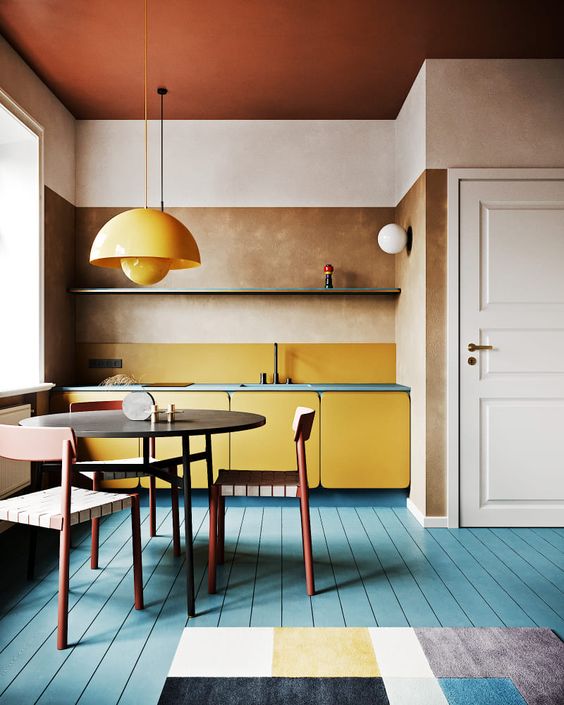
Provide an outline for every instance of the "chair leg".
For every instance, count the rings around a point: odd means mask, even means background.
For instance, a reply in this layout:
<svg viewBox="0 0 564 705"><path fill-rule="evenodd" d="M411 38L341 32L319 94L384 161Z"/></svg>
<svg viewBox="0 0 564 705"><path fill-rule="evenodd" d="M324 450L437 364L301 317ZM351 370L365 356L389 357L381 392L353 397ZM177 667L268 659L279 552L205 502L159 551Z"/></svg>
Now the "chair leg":
<svg viewBox="0 0 564 705"><path fill-rule="evenodd" d="M135 609L140 610L144 608L143 593L142 561L141 542L140 519L139 497L137 494L131 494L132 501L131 508L132 532L133 565L134 585L134 597Z"/></svg>
<svg viewBox="0 0 564 705"><path fill-rule="evenodd" d="M149 483L149 522L150 536L155 538L156 534L156 480L155 476L151 475Z"/></svg>
<svg viewBox="0 0 564 705"><path fill-rule="evenodd" d="M69 565L70 543L70 526L64 522L60 535L59 560L59 579L58 602L58 622L57 647L59 650L66 649L68 644L68 605L69 583Z"/></svg>
<svg viewBox="0 0 564 705"><path fill-rule="evenodd" d="M216 594L216 563L217 557L216 553L217 545L217 531L218 525L217 521L218 499L218 487L213 485L210 489L209 520L208 567L208 594Z"/></svg>
<svg viewBox="0 0 564 705"><path fill-rule="evenodd" d="M181 556L180 539L179 514L178 493L178 486L175 484L171 484L172 521L173 543L173 553L175 557ZM176 477L177 475L177 469L176 466L170 469L172 474Z"/></svg>
<svg viewBox="0 0 564 705"><path fill-rule="evenodd" d="M309 501L307 489L305 489L300 492L300 497L299 497L301 513L302 537L304 560L306 579L306 587L307 593L310 597L315 594L312 548L310 519L309 506Z"/></svg>
<svg viewBox="0 0 564 705"><path fill-rule="evenodd" d="M100 518L93 518L91 521L91 569L98 569L99 563L99 530ZM95 471L93 478L93 490L97 492L100 488L100 474Z"/></svg>
<svg viewBox="0 0 564 705"><path fill-rule="evenodd" d="M224 551L225 529L225 497L219 493L218 502L218 510L217 523L218 527L217 538L217 563L221 565L224 563Z"/></svg>
<svg viewBox="0 0 564 705"><path fill-rule="evenodd" d="M29 526L29 543L28 554L27 575L27 579L30 580L34 579L35 569L36 551L38 531L38 527L34 526ZM41 489L42 467L40 463L32 463L31 470L31 485L30 490L32 493Z"/></svg>

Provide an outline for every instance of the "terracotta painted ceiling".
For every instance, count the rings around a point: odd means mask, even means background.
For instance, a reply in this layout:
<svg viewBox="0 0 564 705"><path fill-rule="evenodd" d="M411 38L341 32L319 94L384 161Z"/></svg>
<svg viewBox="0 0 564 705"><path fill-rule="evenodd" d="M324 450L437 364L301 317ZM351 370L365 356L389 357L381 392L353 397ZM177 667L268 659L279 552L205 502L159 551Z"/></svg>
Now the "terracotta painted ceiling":
<svg viewBox="0 0 564 705"><path fill-rule="evenodd" d="M169 88L166 104L167 118L179 119L395 119L424 58L535 58L564 57L564 0L149 0L149 77L152 116L157 116L159 84ZM138 119L143 115L143 0L0 0L0 31L77 118L106 119Z"/></svg>

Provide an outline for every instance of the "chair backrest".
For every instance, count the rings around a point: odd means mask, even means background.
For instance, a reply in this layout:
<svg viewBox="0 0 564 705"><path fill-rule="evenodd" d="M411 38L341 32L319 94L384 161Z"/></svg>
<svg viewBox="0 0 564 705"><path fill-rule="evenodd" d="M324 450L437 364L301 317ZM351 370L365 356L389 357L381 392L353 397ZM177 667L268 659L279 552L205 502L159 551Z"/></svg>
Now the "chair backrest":
<svg viewBox="0 0 564 705"><path fill-rule="evenodd" d="M0 425L0 456L8 459L34 462L51 461L63 461L63 447L66 441L70 442L72 459L76 458L76 438L72 428L46 428L24 427L9 425Z"/></svg>
<svg viewBox="0 0 564 705"><path fill-rule="evenodd" d="M117 410L122 410L122 400L103 400L101 401L71 402L70 407L69 406L70 412L104 411Z"/></svg>
<svg viewBox="0 0 564 705"><path fill-rule="evenodd" d="M297 407L292 426L295 434L293 439L297 442L301 435L304 442L309 439L315 415L315 411L310 408L304 407Z"/></svg>

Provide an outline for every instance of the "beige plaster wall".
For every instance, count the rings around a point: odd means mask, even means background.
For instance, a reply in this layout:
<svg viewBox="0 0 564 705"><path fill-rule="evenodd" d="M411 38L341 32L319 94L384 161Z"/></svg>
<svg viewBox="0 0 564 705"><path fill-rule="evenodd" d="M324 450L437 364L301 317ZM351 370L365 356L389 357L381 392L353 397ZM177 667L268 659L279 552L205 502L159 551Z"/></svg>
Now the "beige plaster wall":
<svg viewBox="0 0 564 705"><path fill-rule="evenodd" d="M564 167L564 59L431 59L426 61L427 149L426 168L481 167Z"/></svg>
<svg viewBox="0 0 564 705"><path fill-rule="evenodd" d="M44 180L46 185L71 203L75 203L75 120L72 115L4 39L0 35L0 89L4 92L37 122L44 128Z"/></svg>
<svg viewBox="0 0 564 705"><path fill-rule="evenodd" d="M73 384L75 380L75 307L73 298L66 290L74 285L75 249L75 209L73 205L46 186L44 193L45 216L44 239L45 275L44 283L45 291L44 309L45 321L44 350L45 380L61 385Z"/></svg>
<svg viewBox="0 0 564 705"><path fill-rule="evenodd" d="M396 207L396 222L406 228L411 228L413 233L412 247L410 251L405 250L395 257L396 283L403 290L396 305L396 339L397 381L411 387L411 479L410 498L421 511L426 515L426 419L427 415L426 392L426 190L426 175L424 171Z"/></svg>
<svg viewBox="0 0 564 705"><path fill-rule="evenodd" d="M427 64L424 62L411 88L395 121L395 202L398 203L415 182L425 169L426 163L426 76Z"/></svg>
<svg viewBox="0 0 564 705"><path fill-rule="evenodd" d="M373 207L394 205L394 120L170 120L165 122L164 166L166 204L170 206L224 207L312 207ZM143 181L143 121L107 120L78 120L77 125L77 205L83 207L143 206ZM160 202L158 170L160 143L158 122L150 121L149 129L149 203L156 206ZM103 179L99 166L103 164Z"/></svg>
<svg viewBox="0 0 564 705"><path fill-rule="evenodd" d="M447 170L426 170L396 207L396 221L406 228L412 228L412 247L396 256L396 285L402 287L402 294L396 303L397 380L411 387L411 499L424 515L443 516L446 510L446 267L447 258L446 241Z"/></svg>
<svg viewBox="0 0 564 705"><path fill-rule="evenodd" d="M330 261L335 267L335 287L388 287L394 285L394 260L378 248L376 238L380 227L394 219L394 208L171 208L170 212L184 222L194 233L201 251L203 265L198 269L171 272L162 283L163 287L226 288L273 287L318 287L324 284L323 265ZM395 298L365 296L325 298L310 296L277 297L273 296L152 296L77 297L77 341L82 342L279 342L395 342ZM88 255L93 239L103 223L122 209L100 208L78 208L77 213L76 283L82 286L127 286L128 282L120 271L93 267L88 264Z"/></svg>
<svg viewBox="0 0 564 705"><path fill-rule="evenodd" d="M426 514L432 516L443 516L446 512L446 370L447 280L447 170L427 170L425 179L426 225L426 361Z"/></svg>

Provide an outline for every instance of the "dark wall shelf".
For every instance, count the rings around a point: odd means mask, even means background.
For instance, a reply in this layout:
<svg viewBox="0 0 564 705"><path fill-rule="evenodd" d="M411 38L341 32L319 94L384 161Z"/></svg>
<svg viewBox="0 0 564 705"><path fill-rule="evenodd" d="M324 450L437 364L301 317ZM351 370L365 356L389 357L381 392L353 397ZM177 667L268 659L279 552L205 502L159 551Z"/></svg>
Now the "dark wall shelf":
<svg viewBox="0 0 564 705"><path fill-rule="evenodd" d="M190 295L308 295L327 296L352 295L399 295L402 290L398 288L335 288L331 289L319 288L244 288L240 289L218 288L197 289L177 288L148 288L142 287L136 288L128 287L126 288L70 288L69 292L75 294L102 295Z"/></svg>

